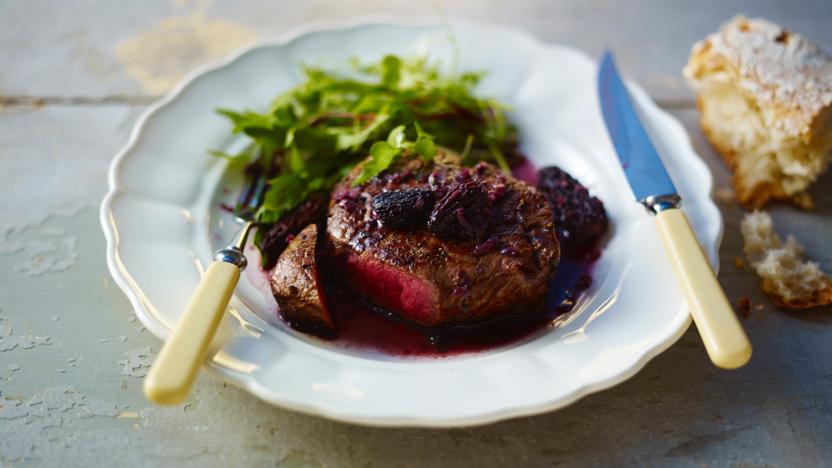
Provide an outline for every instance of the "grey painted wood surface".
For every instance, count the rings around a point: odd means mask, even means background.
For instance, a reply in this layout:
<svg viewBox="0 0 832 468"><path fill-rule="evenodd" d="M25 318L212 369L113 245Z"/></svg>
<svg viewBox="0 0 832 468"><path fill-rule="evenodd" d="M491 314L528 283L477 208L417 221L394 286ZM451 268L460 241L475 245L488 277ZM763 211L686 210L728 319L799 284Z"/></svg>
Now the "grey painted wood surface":
<svg viewBox="0 0 832 468"><path fill-rule="evenodd" d="M832 2L725 1L721 2L641 1L496 2L444 1L428 4L409 2L262 2L156 1L125 3L83 1L50 3L8 0L0 4L0 178L4 196L0 208L0 348L0 370L0 465L251 466L551 466L556 465L823 466L832 458L832 309L788 313L774 307L759 291L756 278L733 263L741 251L738 224L743 211L731 202L720 205L727 226L721 251L721 281L732 300L746 295L755 306L745 324L756 349L751 365L737 372L718 371L709 364L694 329L628 382L553 413L475 428L451 430L377 429L341 424L272 407L243 392L203 375L189 404L170 409L151 407L139 392L147 347L157 350L159 343L134 320L129 305L107 274L96 206L105 189L107 163L124 141L137 114L180 75L236 45L261 37L274 36L302 22L376 12L426 16L437 13L520 26L542 39L571 44L593 54L613 43L626 69L685 124L699 153L714 173L717 187L728 186L729 174L695 126L697 116L678 72L692 43L737 12L765 16L796 29L832 50ZM819 209L807 214L782 205L771 209L782 232L793 232L827 271L832 270L832 176L814 186Z"/></svg>

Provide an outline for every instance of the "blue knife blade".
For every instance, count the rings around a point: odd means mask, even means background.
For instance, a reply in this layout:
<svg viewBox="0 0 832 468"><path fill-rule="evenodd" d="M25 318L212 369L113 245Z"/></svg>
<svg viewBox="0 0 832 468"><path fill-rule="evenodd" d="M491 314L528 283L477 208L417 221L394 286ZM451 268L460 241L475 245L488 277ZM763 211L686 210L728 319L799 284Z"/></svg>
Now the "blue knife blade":
<svg viewBox="0 0 832 468"><path fill-rule="evenodd" d="M598 77L598 87L602 114L611 139L626 176L636 199L649 207L653 198L678 199L676 189L648 135L639 120L625 86L616 68L612 54L607 50L601 61Z"/></svg>

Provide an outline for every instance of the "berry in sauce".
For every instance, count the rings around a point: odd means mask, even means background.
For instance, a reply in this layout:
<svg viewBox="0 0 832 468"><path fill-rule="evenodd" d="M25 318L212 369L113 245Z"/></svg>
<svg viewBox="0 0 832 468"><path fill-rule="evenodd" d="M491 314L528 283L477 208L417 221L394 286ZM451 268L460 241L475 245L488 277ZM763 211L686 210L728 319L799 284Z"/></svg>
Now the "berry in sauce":
<svg viewBox="0 0 832 468"><path fill-rule="evenodd" d="M435 196L431 190L423 189L408 189L383 192L372 198L372 207L374 216L381 222L382 227L399 230L416 230L424 227L435 204Z"/></svg>
<svg viewBox="0 0 832 468"><path fill-rule="evenodd" d="M593 244L599 240L607 230L608 220L603 204L598 198L591 195L586 187L558 167L552 166L541 169L538 173L538 189L544 194L551 206L554 216L555 227L560 241L567 253Z"/></svg>
<svg viewBox="0 0 832 468"><path fill-rule="evenodd" d="M492 210L487 189L483 184L471 179L461 182L457 182L448 187L447 191L436 204L430 216L428 223L428 229L439 237L472 240L483 239L488 233L492 218Z"/></svg>

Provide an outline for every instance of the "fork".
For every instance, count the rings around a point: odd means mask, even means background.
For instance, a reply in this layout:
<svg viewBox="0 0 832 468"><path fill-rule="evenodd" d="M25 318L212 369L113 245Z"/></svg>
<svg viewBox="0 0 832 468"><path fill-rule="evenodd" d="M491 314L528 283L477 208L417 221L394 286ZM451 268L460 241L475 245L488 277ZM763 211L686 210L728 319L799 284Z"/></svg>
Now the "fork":
<svg viewBox="0 0 832 468"><path fill-rule="evenodd" d="M188 395L200 367L207 357L208 348L217 330L241 275L248 263L243 251L251 230L255 225L253 219L266 188L265 175L255 175L254 181L241 193L234 210L235 219L241 226L239 233L231 244L214 252L213 261L206 270L172 333L164 344L143 382L144 393L150 401L163 405L175 405L185 400Z"/></svg>

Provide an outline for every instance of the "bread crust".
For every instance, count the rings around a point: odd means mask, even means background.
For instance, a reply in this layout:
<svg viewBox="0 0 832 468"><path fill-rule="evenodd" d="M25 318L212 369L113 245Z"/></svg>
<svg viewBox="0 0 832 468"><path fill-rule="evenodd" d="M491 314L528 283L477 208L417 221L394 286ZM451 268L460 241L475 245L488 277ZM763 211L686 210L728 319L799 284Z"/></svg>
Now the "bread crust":
<svg viewBox="0 0 832 468"><path fill-rule="evenodd" d="M814 292L811 297L796 298L790 301L785 299L770 288L766 287L764 282L762 289L772 300L777 305L781 307L796 309L801 309L817 307L832 304L832 279L827 284L826 288Z"/></svg>

